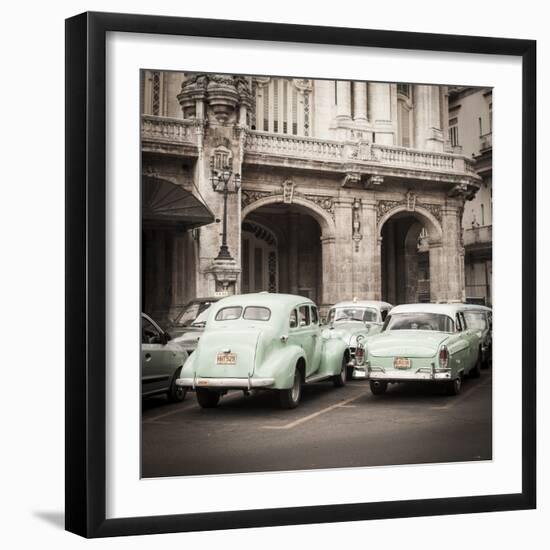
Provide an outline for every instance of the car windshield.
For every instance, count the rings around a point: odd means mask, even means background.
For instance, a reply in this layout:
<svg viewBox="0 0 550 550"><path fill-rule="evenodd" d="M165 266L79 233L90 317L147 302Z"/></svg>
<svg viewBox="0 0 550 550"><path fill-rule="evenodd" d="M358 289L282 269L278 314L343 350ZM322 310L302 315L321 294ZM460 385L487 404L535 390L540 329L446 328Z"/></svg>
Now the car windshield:
<svg viewBox="0 0 550 550"><path fill-rule="evenodd" d="M483 330L487 328L486 318L484 314L480 312L471 312L465 311L464 313L465 319L466 317L467 326L474 329Z"/></svg>
<svg viewBox="0 0 550 550"><path fill-rule="evenodd" d="M201 314L209 308L213 304L209 300L204 302L193 302L184 307L183 311L177 317L174 322L174 326L188 327L195 324ZM204 318L202 322L206 321Z"/></svg>
<svg viewBox="0 0 550 550"><path fill-rule="evenodd" d="M377 312L375 308L357 307L337 307L330 309L328 317L328 322L352 321L369 322L377 322Z"/></svg>
<svg viewBox="0 0 550 550"><path fill-rule="evenodd" d="M209 306L202 311L191 324L191 326L196 327L203 327L205 326L209 311L210 307L211 306Z"/></svg>
<svg viewBox="0 0 550 550"><path fill-rule="evenodd" d="M442 314L423 312L407 312L405 313L399 313L391 314L387 317L382 330L384 331L393 330L426 330L444 332L454 332L454 322L448 315Z"/></svg>

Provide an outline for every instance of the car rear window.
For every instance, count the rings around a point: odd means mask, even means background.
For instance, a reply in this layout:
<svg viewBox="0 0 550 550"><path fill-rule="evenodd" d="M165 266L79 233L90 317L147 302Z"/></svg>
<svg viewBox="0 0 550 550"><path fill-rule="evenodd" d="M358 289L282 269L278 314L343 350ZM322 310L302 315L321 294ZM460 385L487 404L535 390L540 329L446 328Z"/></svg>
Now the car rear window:
<svg viewBox="0 0 550 550"><path fill-rule="evenodd" d="M221 309L216 313L215 320L218 321L222 321L235 320L240 318L242 313L242 306L231 306L229 307L225 307Z"/></svg>
<svg viewBox="0 0 550 550"><path fill-rule="evenodd" d="M243 319L248 320L268 321L270 319L271 313L270 309L265 307L253 306L246 306L243 316Z"/></svg>

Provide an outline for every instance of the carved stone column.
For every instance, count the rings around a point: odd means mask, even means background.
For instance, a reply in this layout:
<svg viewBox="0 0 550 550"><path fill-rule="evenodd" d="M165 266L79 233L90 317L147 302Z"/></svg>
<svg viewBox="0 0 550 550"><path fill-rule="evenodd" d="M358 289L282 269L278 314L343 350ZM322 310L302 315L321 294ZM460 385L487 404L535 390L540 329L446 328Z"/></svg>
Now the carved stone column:
<svg viewBox="0 0 550 550"><path fill-rule="evenodd" d="M354 263L354 273L355 289L354 291L358 298L376 300L380 299L380 288L381 268L380 249L378 241L377 229L376 202L373 198L367 197L362 197L361 228L362 237L358 251L354 251L353 257Z"/></svg>
<svg viewBox="0 0 550 550"><path fill-rule="evenodd" d="M354 120L361 122L367 122L367 82L362 82L356 81L353 82L354 92Z"/></svg>
<svg viewBox="0 0 550 550"><path fill-rule="evenodd" d="M353 279L354 275L353 270L353 257L354 243L352 237L352 199L340 199L334 203L336 231L336 248L337 252L335 270L333 277L335 285L335 294L336 302L350 298L349 293L354 289Z"/></svg>
<svg viewBox="0 0 550 550"><path fill-rule="evenodd" d="M321 311L322 315L325 316L329 307L338 301L337 296L337 273L338 269L336 255L336 241L335 237L331 237L321 236L322 258L322 280Z"/></svg>
<svg viewBox="0 0 550 550"><path fill-rule="evenodd" d="M224 213L224 197L218 186L213 187L211 176L224 165L228 166L234 179L236 174L241 174L247 115L247 110L252 106L252 100L249 80L241 76L209 74L195 74L184 81L178 99L182 107L185 118L194 118L199 148L199 157L196 163L194 173L194 183L202 196L218 220L222 220ZM241 206L240 192L233 188L227 199L227 244L231 259L217 258L220 250L222 228L221 223L214 223L201 228L198 242L199 268L197 279L197 291L199 295L208 296L220 291L234 293L238 291L240 274Z"/></svg>
<svg viewBox="0 0 550 550"><path fill-rule="evenodd" d="M461 216L460 207L447 206L442 209L442 243L430 243L430 289L432 301L462 301L465 295L464 282L464 258L461 240Z"/></svg>
<svg viewBox="0 0 550 550"><path fill-rule="evenodd" d="M352 84L348 81L337 81L336 85L337 87L337 119L342 120L351 120L351 90L350 85Z"/></svg>
<svg viewBox="0 0 550 550"><path fill-rule="evenodd" d="M386 123L391 121L390 85L385 83L369 83L368 92L370 116L370 120L373 124L380 123Z"/></svg>
<svg viewBox="0 0 550 550"><path fill-rule="evenodd" d="M443 136L441 123L440 100L440 91L438 86L422 85L414 85L413 91L414 103L415 148L432 151L443 151Z"/></svg>
<svg viewBox="0 0 550 550"><path fill-rule="evenodd" d="M291 294L298 294L299 287L298 274L299 265L298 250L298 239L299 221L297 213L290 213L288 216L289 238L288 251L289 288Z"/></svg>

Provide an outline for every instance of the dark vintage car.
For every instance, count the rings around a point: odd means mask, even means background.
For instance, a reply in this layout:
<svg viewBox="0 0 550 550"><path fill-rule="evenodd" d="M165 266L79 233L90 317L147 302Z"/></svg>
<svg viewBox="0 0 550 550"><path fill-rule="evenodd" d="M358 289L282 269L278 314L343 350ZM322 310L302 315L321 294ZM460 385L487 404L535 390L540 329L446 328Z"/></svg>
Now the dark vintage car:
<svg viewBox="0 0 550 550"><path fill-rule="evenodd" d="M166 394L169 400L173 402L181 402L185 397L186 389L176 385L175 381L178 377L182 367L188 357L188 353L178 344L150 317L142 312L141 319L141 365L142 397L149 397L155 395Z"/></svg>
<svg viewBox="0 0 550 550"><path fill-rule="evenodd" d="M199 339L203 332L208 314L209 309L212 304L218 301L221 297L204 297L194 299L185 305L172 323L169 324L168 329L173 339L190 354L196 349Z"/></svg>
<svg viewBox="0 0 550 550"><path fill-rule="evenodd" d="M482 305L475 305L469 304L465 306L464 314L466 321L471 328L478 331L481 344L482 362L482 368L489 368L492 364L492 309Z"/></svg>

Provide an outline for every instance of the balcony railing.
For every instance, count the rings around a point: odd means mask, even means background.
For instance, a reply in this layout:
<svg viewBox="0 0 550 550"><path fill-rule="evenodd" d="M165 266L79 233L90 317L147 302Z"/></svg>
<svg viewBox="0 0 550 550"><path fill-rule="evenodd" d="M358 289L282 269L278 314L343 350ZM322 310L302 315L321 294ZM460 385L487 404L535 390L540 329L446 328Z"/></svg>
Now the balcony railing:
<svg viewBox="0 0 550 550"><path fill-rule="evenodd" d="M481 136L480 137L480 152L486 151L490 149L492 149L492 132L490 132Z"/></svg>
<svg viewBox="0 0 550 550"><path fill-rule="evenodd" d="M464 246L466 247L474 245L488 244L492 242L492 225L484 225L486 226L481 226L469 228L464 231Z"/></svg>
<svg viewBox="0 0 550 550"><path fill-rule="evenodd" d="M195 143L195 134L193 130L193 121L174 118L146 115L142 115L141 122L141 131L142 139L174 144Z"/></svg>
<svg viewBox="0 0 550 550"><path fill-rule="evenodd" d="M340 142L304 137L273 134L255 131L247 133L246 146L246 150L250 152L263 153L288 157L310 158L312 159L332 161L341 161L344 157L344 144Z"/></svg>
<svg viewBox="0 0 550 550"><path fill-rule="evenodd" d="M341 163L355 162L424 170L443 172L475 173L473 161L465 156L449 153L424 151L401 147L361 142L348 142L253 131L248 131L246 135L245 152L264 154L278 157ZM141 115L141 134L143 140L170 145L196 145L195 121L182 119L147 115Z"/></svg>
<svg viewBox="0 0 550 550"><path fill-rule="evenodd" d="M440 171L475 173L474 164L472 160L462 155L417 150L401 147L376 144L345 142L306 137L301 137L253 131L247 133L246 144L246 152L258 153L275 156L342 162L354 161L379 163L407 168Z"/></svg>

